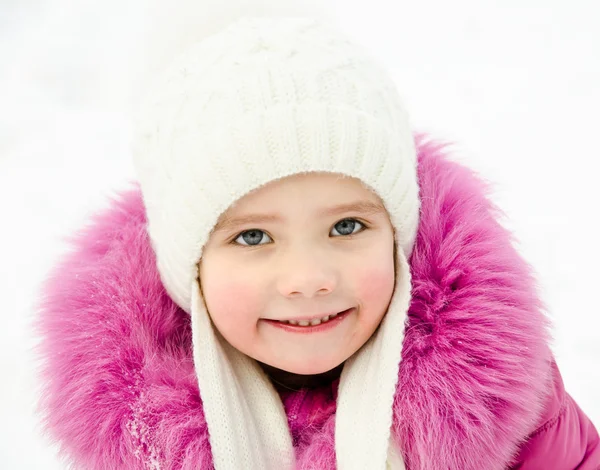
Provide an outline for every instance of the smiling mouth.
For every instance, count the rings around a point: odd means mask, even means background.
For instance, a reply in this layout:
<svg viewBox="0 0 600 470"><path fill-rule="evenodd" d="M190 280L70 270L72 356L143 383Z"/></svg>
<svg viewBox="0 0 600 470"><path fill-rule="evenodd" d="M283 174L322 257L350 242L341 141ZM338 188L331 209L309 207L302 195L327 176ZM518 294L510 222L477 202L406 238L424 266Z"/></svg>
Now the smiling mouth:
<svg viewBox="0 0 600 470"><path fill-rule="evenodd" d="M277 323L277 324L294 326L299 327L313 327L321 325L330 322L339 316L342 316L354 309L352 307L340 312L323 316L324 317L310 319L296 320L267 320L270 322Z"/></svg>
<svg viewBox="0 0 600 470"><path fill-rule="evenodd" d="M316 326L322 323L325 323L336 317L343 312L339 312L334 314L325 316L320 318L310 320L283 320L279 322L281 323L288 324L298 326Z"/></svg>

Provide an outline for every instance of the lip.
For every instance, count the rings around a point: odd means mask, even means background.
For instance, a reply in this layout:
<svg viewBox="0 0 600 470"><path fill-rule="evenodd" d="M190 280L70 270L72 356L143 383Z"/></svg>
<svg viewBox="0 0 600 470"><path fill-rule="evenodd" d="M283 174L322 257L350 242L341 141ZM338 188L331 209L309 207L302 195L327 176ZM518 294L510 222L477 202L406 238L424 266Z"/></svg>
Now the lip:
<svg viewBox="0 0 600 470"><path fill-rule="evenodd" d="M315 326L306 326L292 325L288 323L282 323L281 321L264 319L265 322L274 327L290 332L302 334L308 334L326 331L336 327L348 317L350 313L356 310L354 307L341 312L334 318ZM323 317L309 317L313 319ZM308 321L308 316L304 318Z"/></svg>
<svg viewBox="0 0 600 470"><path fill-rule="evenodd" d="M300 317L288 318L273 320L274 321L291 321L289 320L296 321L312 321L312 320L324 318L326 316L330 316L344 312L351 309L345 309L347 310L338 311L334 311L327 313L317 314L319 315Z"/></svg>

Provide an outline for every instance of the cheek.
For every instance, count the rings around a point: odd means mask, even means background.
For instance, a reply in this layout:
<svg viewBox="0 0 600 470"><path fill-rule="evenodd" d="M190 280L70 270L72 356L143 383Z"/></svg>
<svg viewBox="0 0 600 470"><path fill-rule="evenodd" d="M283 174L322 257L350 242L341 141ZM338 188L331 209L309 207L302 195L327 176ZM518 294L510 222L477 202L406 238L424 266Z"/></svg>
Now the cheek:
<svg viewBox="0 0 600 470"><path fill-rule="evenodd" d="M356 285L358 297L367 311L373 316L382 317L386 310L394 290L395 284L395 277L393 259L392 254L392 260L388 262L374 263L364 267L359 272Z"/></svg>
<svg viewBox="0 0 600 470"><path fill-rule="evenodd" d="M241 346L244 342L244 338L249 338L255 330L257 321L261 314L262 306L259 288L248 282L249 277L239 270L225 269L222 265L220 269L215 266L207 266L201 277L203 281L202 291L209 314L219 332L235 347Z"/></svg>

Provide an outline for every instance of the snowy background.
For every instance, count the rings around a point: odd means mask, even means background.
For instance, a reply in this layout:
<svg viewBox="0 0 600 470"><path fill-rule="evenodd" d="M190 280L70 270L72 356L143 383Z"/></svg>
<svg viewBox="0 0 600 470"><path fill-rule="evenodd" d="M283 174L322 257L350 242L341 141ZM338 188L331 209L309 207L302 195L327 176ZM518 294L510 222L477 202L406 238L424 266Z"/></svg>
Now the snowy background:
<svg viewBox="0 0 600 470"><path fill-rule="evenodd" d="M369 48L390 70L411 113L415 129L455 142L455 156L474 168L495 185L494 199L509 216L503 223L516 233L522 255L534 266L555 326L553 348L568 391L600 428L600 307L595 295L600 289L599 157L600 61L600 6L596 0L544 1L421 0L417 2L377 0L362 1L330 1L340 26ZM0 0L0 218L3 222L0 234L0 294L4 302L0 344L0 467L7 469L62 469L53 447L40 435L33 411L36 384L31 363L32 340L26 327L39 283L65 247L61 237L81 225L90 212L106 205L108 195L125 187L134 175L128 148L127 77L139 24L139 0L72 1L62 0Z"/></svg>

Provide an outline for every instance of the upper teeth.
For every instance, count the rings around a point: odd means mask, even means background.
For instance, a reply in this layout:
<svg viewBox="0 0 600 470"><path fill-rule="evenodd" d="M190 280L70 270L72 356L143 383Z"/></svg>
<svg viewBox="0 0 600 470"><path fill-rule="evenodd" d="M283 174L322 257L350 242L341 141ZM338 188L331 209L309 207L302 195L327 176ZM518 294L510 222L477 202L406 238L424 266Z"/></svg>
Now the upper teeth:
<svg viewBox="0 0 600 470"><path fill-rule="evenodd" d="M295 320L284 320L281 322L286 323L293 325L304 326L315 326L321 324L322 322L326 322L336 317L338 315L336 312L336 314L325 316L319 319L307 320L303 320L299 321Z"/></svg>

